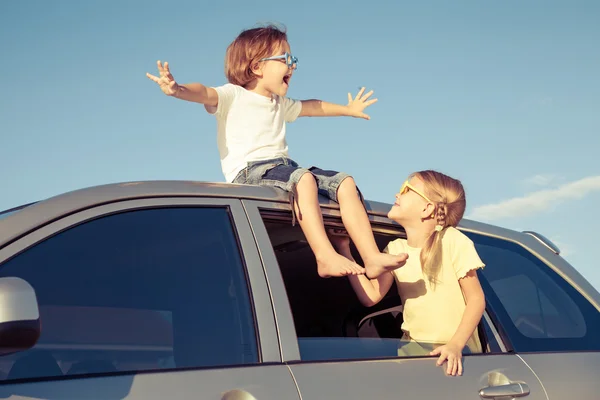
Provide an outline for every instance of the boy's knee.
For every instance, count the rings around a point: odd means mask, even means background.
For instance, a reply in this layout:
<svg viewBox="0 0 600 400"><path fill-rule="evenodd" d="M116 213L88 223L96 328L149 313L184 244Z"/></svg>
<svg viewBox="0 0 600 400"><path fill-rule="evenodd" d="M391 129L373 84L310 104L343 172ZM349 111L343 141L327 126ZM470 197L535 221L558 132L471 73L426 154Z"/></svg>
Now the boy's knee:
<svg viewBox="0 0 600 400"><path fill-rule="evenodd" d="M316 180L312 173L308 172L305 172L300 178L298 181L298 185L316 185Z"/></svg>
<svg viewBox="0 0 600 400"><path fill-rule="evenodd" d="M338 188L338 196L339 194L352 193L356 193L357 188L354 179L351 177L346 177L341 183Z"/></svg>

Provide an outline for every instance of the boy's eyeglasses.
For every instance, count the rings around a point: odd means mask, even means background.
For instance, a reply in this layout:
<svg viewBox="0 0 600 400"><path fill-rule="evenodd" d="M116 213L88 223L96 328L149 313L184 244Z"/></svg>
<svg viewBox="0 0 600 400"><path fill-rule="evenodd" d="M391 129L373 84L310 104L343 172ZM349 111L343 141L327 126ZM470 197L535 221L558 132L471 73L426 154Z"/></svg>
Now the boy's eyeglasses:
<svg viewBox="0 0 600 400"><path fill-rule="evenodd" d="M405 181L401 187L400 192L401 195L407 193L409 189L410 190L411 190L420 196L428 202L433 203L425 194L421 192L413 186L407 181Z"/></svg>
<svg viewBox="0 0 600 400"><path fill-rule="evenodd" d="M295 68L297 67L298 59L290 54L286 52L282 55L263 58L259 61L277 60L281 60L286 63L287 67L290 68Z"/></svg>

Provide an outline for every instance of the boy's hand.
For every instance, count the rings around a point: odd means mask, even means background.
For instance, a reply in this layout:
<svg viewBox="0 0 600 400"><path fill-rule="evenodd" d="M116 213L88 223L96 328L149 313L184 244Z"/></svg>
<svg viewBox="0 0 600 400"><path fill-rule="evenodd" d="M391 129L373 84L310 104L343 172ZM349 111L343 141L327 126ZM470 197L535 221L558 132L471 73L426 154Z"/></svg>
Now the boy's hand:
<svg viewBox="0 0 600 400"><path fill-rule="evenodd" d="M366 87L362 87L354 99L352 97L351 93L348 93L348 103L347 107L350 111L349 116L360 118L363 118L368 120L371 118L363 112L365 108L377 102L377 99L368 100L371 95L373 94L373 90L363 95Z"/></svg>
<svg viewBox="0 0 600 400"><path fill-rule="evenodd" d="M164 68L161 64L160 59L157 64L160 77L157 77L146 72L147 77L157 83L163 92L169 96L176 96L179 89L179 86L174 79L169 69L168 62L164 62Z"/></svg>

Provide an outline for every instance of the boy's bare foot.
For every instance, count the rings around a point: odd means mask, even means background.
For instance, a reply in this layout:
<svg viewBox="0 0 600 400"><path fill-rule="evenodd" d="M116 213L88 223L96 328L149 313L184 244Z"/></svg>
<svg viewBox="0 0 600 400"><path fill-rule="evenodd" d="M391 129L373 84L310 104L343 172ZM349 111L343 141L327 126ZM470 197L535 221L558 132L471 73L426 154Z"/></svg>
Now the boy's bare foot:
<svg viewBox="0 0 600 400"><path fill-rule="evenodd" d="M365 269L347 258L335 252L330 253L327 257L317 258L318 270L319 276L323 278L335 277L339 277L351 275L361 275L365 273Z"/></svg>
<svg viewBox="0 0 600 400"><path fill-rule="evenodd" d="M392 271L403 266L408 258L408 254L404 253L396 255L385 253L379 253L368 259L365 263L366 276L370 279L374 279L386 272Z"/></svg>

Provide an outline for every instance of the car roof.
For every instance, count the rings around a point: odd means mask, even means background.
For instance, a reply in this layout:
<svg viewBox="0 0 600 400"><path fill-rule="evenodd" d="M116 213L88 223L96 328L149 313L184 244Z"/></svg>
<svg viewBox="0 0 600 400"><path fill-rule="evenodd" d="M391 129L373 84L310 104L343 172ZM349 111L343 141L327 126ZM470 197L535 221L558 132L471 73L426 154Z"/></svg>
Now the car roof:
<svg viewBox="0 0 600 400"><path fill-rule="evenodd" d="M215 197L257 200L284 203L289 203L289 198L287 192L277 188L256 185L195 181L167 180L156 180L113 183L89 187L68 192L33 203L6 218L0 222L22 227L17 231L6 229L0 229L0 245L12 240L42 224L48 223L61 217L78 211L100 205L118 201L149 198L172 197ZM469 220L463 218L460 227L476 231L493 231L497 234L502 236L510 234L509 230ZM365 204L369 214L386 217L392 204L365 199ZM320 195L319 200L322 208L339 209L338 203Z"/></svg>

